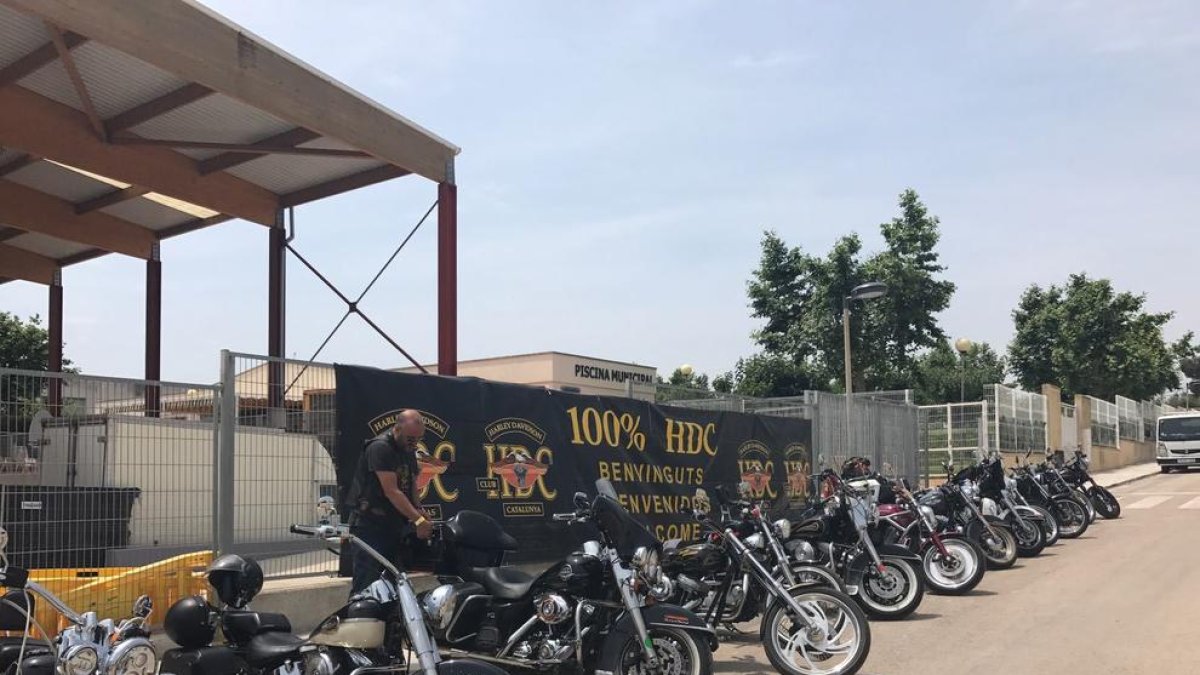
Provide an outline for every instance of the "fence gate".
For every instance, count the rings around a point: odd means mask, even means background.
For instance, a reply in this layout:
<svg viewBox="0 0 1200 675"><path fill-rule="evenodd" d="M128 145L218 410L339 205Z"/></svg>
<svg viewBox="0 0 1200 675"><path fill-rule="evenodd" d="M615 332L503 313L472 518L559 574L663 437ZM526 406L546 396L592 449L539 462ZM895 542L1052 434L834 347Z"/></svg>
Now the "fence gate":
<svg viewBox="0 0 1200 675"><path fill-rule="evenodd" d="M1078 438L1078 429L1076 419L1076 410L1074 405L1062 403L1061 406L1061 429L1060 438L1061 442L1059 448L1069 453L1080 445Z"/></svg>

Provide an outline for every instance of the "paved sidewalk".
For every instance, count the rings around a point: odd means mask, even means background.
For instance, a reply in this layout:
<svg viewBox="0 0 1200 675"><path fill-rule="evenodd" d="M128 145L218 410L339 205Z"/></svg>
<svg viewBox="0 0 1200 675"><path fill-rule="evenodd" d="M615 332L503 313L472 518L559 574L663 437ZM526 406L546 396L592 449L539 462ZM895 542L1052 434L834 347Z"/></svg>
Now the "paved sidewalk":
<svg viewBox="0 0 1200 675"><path fill-rule="evenodd" d="M1160 471L1157 462L1148 462L1111 470L1092 473L1093 478L1097 484L1109 488L1120 486L1155 475L1159 475Z"/></svg>

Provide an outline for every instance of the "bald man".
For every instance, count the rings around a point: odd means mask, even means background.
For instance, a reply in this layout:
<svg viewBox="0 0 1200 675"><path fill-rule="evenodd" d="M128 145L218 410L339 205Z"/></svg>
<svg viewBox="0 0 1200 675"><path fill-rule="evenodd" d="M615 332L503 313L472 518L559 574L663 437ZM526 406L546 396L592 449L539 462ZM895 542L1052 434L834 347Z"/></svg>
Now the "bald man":
<svg viewBox="0 0 1200 675"><path fill-rule="evenodd" d="M350 520L350 532L402 569L404 549L413 535L421 539L428 539L432 533L432 524L420 504L416 488L416 481L419 471L416 455L417 446L425 434L424 419L417 410L404 410L398 414L393 427L368 442L357 467L351 494L354 508ZM382 570L376 561L363 551L355 549L351 595L359 592L378 579Z"/></svg>

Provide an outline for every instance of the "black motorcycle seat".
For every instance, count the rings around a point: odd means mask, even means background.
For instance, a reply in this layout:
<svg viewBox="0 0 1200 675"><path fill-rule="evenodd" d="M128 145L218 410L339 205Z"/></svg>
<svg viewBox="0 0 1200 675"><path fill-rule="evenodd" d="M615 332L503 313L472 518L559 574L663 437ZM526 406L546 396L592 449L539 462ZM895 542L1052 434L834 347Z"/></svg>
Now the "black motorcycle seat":
<svg viewBox="0 0 1200 675"><path fill-rule="evenodd" d="M22 638L2 638L0 645L0 672L6 672L9 667L13 665L22 654L21 649ZM29 639L26 644L24 653L26 657L49 653L49 647L46 643L33 639Z"/></svg>
<svg viewBox="0 0 1200 675"><path fill-rule="evenodd" d="M291 625L287 617L281 614L258 612L246 610L232 610L224 613L222 617L224 631L229 641L240 644L247 642L255 636L269 632L291 632Z"/></svg>
<svg viewBox="0 0 1200 675"><path fill-rule="evenodd" d="M516 551L519 547L516 539L504 531L498 522L486 514L469 510L463 510L448 520L443 530L444 540L448 543L480 550Z"/></svg>
<svg viewBox="0 0 1200 675"><path fill-rule="evenodd" d="M245 655L247 663L252 666L261 668L274 666L299 655L301 648L307 644L307 640L290 633L282 632L268 632L257 636L250 640L246 647Z"/></svg>
<svg viewBox="0 0 1200 675"><path fill-rule="evenodd" d="M498 599L512 601L521 599L527 595L536 578L513 567L494 567L485 569L476 569L476 575L478 580L491 595Z"/></svg>

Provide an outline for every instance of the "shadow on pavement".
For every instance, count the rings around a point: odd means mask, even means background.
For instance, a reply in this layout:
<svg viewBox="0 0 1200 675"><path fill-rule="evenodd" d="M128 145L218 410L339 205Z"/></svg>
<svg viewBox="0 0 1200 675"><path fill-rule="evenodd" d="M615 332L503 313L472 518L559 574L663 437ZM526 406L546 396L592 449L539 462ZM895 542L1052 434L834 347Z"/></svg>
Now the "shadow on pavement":
<svg viewBox="0 0 1200 675"><path fill-rule="evenodd" d="M995 596L999 594L993 591L977 589L975 589L966 593L963 597L980 597Z"/></svg>
<svg viewBox="0 0 1200 675"><path fill-rule="evenodd" d="M943 616L940 614L915 612L901 620L905 622L920 621L924 621L938 619Z"/></svg>

